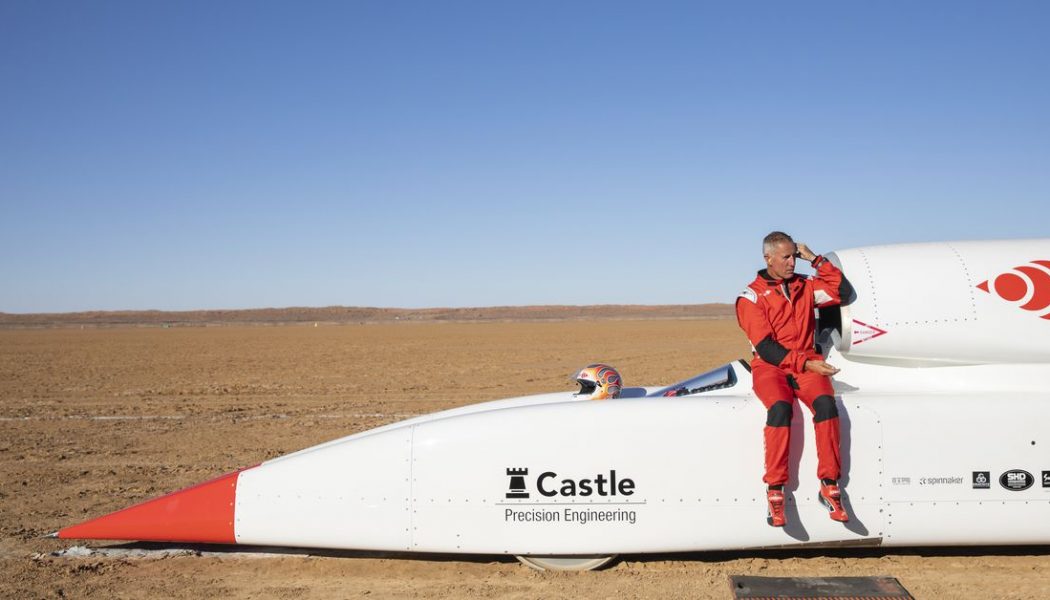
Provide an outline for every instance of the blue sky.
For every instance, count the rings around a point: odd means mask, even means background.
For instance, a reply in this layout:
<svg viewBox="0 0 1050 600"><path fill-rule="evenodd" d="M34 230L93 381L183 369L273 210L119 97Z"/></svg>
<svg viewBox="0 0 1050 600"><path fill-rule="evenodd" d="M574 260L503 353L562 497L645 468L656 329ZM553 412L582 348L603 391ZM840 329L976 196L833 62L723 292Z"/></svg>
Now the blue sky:
<svg viewBox="0 0 1050 600"><path fill-rule="evenodd" d="M6 1L0 8L0 312L354 305L415 307L546 304L730 302L761 265L759 241L771 229L784 229L819 251L893 242L1046 236L1050 178L1050 4L1042 2L749 2L73 2Z"/></svg>

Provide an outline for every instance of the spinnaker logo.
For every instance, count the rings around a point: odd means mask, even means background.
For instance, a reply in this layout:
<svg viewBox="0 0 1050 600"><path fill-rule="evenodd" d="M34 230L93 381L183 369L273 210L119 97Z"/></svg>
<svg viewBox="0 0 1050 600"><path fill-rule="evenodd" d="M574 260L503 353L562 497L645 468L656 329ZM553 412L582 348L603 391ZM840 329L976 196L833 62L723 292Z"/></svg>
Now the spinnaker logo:
<svg viewBox="0 0 1050 600"><path fill-rule="evenodd" d="M594 476L579 478L560 476L556 471L545 471L535 478L534 487L538 494L547 498L563 497L568 498L597 496L605 498L622 497L631 497L635 492L635 483L633 479L619 476L614 468L605 473L599 473ZM505 469L508 479L508 490L505 497L509 499L530 499L530 493L528 483L529 468L514 467Z"/></svg>
<svg viewBox="0 0 1050 600"><path fill-rule="evenodd" d="M1025 310L1042 313L1040 317L1044 319L1050 319L1050 311L1045 310L1050 307L1050 261L1044 260L1033 260L1029 264L1018 266L1007 272L1000 274L993 279L986 280L975 286L983 291L996 296Z"/></svg>
<svg viewBox="0 0 1050 600"><path fill-rule="evenodd" d="M1032 475L1026 471L1018 469L1013 469L1002 474L999 479L1000 485L1008 490L1015 491L1019 491L1027 489L1034 484L1034 479Z"/></svg>

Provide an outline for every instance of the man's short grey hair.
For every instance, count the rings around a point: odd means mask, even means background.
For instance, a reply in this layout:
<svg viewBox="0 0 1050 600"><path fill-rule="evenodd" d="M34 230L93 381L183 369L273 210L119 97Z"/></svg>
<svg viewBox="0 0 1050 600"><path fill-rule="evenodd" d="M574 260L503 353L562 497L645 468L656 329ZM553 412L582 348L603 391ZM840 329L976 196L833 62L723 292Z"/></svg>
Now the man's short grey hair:
<svg viewBox="0 0 1050 600"><path fill-rule="evenodd" d="M795 243L791 236L786 233L779 231L774 231L765 236L763 243L763 255L768 256L779 243L786 242L793 244Z"/></svg>

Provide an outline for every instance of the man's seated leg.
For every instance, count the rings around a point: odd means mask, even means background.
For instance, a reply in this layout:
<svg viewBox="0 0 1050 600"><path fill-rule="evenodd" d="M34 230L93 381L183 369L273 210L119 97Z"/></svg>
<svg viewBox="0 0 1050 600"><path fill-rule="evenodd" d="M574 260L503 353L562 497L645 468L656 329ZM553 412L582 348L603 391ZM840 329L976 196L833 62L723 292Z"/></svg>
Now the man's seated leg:
<svg viewBox="0 0 1050 600"><path fill-rule="evenodd" d="M765 475L763 479L768 486L767 493L767 524L778 527L785 525L783 485L787 482L789 473L788 464L790 441L790 427L793 411L794 392L788 384L786 375L777 368L767 366L753 370L754 391L767 409L766 422L763 433L765 445Z"/></svg>
<svg viewBox="0 0 1050 600"><path fill-rule="evenodd" d="M817 475L821 482L817 498L829 511L830 518L837 521L848 521L848 515L841 504L841 493L837 481L840 476L841 465L840 450L840 425L838 411L830 378L812 373L806 373L799 377L800 388L798 394L801 401L809 407L813 414L818 460Z"/></svg>

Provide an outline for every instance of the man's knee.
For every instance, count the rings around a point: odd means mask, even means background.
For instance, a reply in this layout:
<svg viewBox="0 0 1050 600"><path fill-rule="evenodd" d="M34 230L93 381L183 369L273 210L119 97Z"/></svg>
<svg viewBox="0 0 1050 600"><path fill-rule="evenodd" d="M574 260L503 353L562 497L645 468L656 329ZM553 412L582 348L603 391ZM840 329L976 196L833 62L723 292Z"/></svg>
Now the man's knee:
<svg viewBox="0 0 1050 600"><path fill-rule="evenodd" d="M813 419L814 423L825 421L839 416L834 396L822 395L814 399L813 408L814 415Z"/></svg>
<svg viewBox="0 0 1050 600"><path fill-rule="evenodd" d="M792 408L791 404L785 401L777 401L767 410L767 420L766 425L772 427L786 427L790 426L792 415Z"/></svg>

